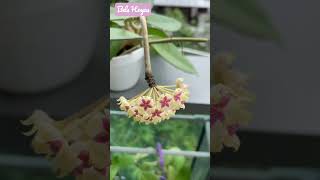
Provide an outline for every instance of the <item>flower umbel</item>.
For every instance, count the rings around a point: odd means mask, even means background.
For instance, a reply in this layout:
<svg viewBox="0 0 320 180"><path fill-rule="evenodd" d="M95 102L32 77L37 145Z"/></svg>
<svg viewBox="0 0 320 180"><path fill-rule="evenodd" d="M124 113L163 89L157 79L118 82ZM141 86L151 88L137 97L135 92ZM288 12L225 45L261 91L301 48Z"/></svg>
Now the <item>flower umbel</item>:
<svg viewBox="0 0 320 180"><path fill-rule="evenodd" d="M176 85L168 86L163 86L157 85L153 78L150 57L150 51L147 25L145 16L141 16L140 19L142 29L142 33L143 39L142 44L144 48L145 74L145 80L147 81L149 88L140 94L128 100L123 96L118 99L120 109L128 113L128 116L139 122L149 124L151 123L156 124L164 120L170 119L174 115L177 110L185 108L185 103L189 98L189 94L188 86L183 83L183 78L178 78L176 81Z"/></svg>
<svg viewBox="0 0 320 180"><path fill-rule="evenodd" d="M248 79L246 75L234 70L232 66L233 57L229 54L224 54L222 55L218 55L215 59L213 69L214 75L213 79L214 83L212 96L211 99L211 124L212 146L211 151L215 152L221 152L224 147L233 148L236 152L240 146L240 140L237 135L237 132L240 126L247 125L252 118L252 116L248 109L254 101L255 97L247 90L248 86Z"/></svg>
<svg viewBox="0 0 320 180"><path fill-rule="evenodd" d="M128 113L128 116L133 118L136 121L148 124L152 123L156 124L164 120L170 119L174 115L177 110L185 108L185 103L189 98L190 94L186 84L184 84L182 78L178 78L176 81L176 85L170 86L161 86L157 85L149 88L140 94L128 100L123 96L118 99L120 109Z"/></svg>
<svg viewBox="0 0 320 180"><path fill-rule="evenodd" d="M26 120L21 121L22 124L28 126L32 126L32 129L23 134L27 136L33 136L32 147L35 153L44 155L52 162L54 171L58 177L63 177L69 175L74 175L76 180L86 180L90 179L95 180L105 180L107 177L107 173L106 169L109 164L108 156L109 138L109 122L107 114L103 110L105 107L105 99L95 106L94 105L94 110L73 116L60 121L55 120L42 111L37 110Z"/></svg>

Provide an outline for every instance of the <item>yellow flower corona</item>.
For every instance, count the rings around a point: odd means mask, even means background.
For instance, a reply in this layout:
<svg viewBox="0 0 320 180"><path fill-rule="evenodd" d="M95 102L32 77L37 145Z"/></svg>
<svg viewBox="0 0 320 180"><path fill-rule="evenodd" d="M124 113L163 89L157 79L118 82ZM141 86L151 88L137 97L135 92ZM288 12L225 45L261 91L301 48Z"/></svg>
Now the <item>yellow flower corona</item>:
<svg viewBox="0 0 320 180"><path fill-rule="evenodd" d="M118 104L121 110L127 112L129 117L138 122L143 123L149 124L151 123L156 124L164 120L167 120L174 116L177 110L185 108L185 103L189 98L190 94L187 85L183 83L183 79L179 77L176 81L176 85L170 86L161 86L157 85L149 88L140 94L128 100L122 96L118 99Z"/></svg>

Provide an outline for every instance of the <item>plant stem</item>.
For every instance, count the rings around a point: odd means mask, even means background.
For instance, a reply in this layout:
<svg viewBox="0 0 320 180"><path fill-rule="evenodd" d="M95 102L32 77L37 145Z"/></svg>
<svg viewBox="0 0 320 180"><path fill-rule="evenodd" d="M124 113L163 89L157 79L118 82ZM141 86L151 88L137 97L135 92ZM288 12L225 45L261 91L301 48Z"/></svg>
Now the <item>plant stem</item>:
<svg viewBox="0 0 320 180"><path fill-rule="evenodd" d="M150 40L148 45L153 44L168 43L175 42L179 42L183 41L188 42L206 42L209 40L205 38L200 38L184 37L173 37L169 38L163 38L154 40ZM125 51L120 55L123 55L128 54L141 47L141 45L137 45Z"/></svg>
<svg viewBox="0 0 320 180"><path fill-rule="evenodd" d="M183 41L192 42L206 42L209 40L205 38L198 38L182 37L170 37L168 38L164 38L152 40L149 41L149 44L167 43L178 41L179 42Z"/></svg>
<svg viewBox="0 0 320 180"><path fill-rule="evenodd" d="M144 50L145 69L145 78L150 88L156 86L154 79L153 80L152 70L150 58L150 49L149 42L148 31L147 26L146 17L142 16L140 16L140 21L142 26L142 30L143 42L142 42Z"/></svg>

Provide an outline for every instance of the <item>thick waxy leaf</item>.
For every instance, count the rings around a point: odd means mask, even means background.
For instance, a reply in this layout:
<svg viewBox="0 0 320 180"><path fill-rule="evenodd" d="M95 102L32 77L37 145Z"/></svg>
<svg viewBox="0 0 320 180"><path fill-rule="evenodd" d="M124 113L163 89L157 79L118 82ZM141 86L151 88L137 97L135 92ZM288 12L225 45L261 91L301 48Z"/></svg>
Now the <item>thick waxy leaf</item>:
<svg viewBox="0 0 320 180"><path fill-rule="evenodd" d="M196 72L195 68L194 67L189 61L175 45L171 43L166 43L164 44L153 44L152 46L159 55L163 57L163 59L177 68L185 72L195 74Z"/></svg>
<svg viewBox="0 0 320 180"><path fill-rule="evenodd" d="M141 36L129 31L123 30L125 29L115 28L110 28L110 40L123 40L138 39L142 39L142 37Z"/></svg>
<svg viewBox="0 0 320 180"><path fill-rule="evenodd" d="M167 31L178 31L181 27L181 23L178 21L172 18L165 16L153 13L152 15L147 17L147 23L152 27L161 29Z"/></svg>
<svg viewBox="0 0 320 180"><path fill-rule="evenodd" d="M152 28L148 28L148 32L149 36L152 36L156 38L154 39L158 39L162 37L167 37L167 34L161 30L160 29Z"/></svg>
<svg viewBox="0 0 320 180"><path fill-rule="evenodd" d="M123 42L121 41L110 41L110 60L117 55L120 50L121 47Z"/></svg>
<svg viewBox="0 0 320 180"><path fill-rule="evenodd" d="M217 23L243 34L249 36L260 39L271 40L279 41L279 34L276 30L271 21L262 7L254 0L216 0L212 11L214 18Z"/></svg>

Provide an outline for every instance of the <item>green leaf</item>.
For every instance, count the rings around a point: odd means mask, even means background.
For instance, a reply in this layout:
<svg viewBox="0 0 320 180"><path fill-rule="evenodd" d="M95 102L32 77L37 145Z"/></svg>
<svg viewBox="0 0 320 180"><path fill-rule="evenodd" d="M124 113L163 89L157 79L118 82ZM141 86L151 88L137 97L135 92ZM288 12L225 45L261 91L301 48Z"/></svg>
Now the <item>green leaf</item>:
<svg viewBox="0 0 320 180"><path fill-rule="evenodd" d="M142 37L132 32L128 31L118 28L110 28L110 40L121 40L138 39L142 39Z"/></svg>
<svg viewBox="0 0 320 180"><path fill-rule="evenodd" d="M180 171L183 167L184 166L186 161L185 157L181 156L175 156L173 160L173 164L174 166L176 171Z"/></svg>
<svg viewBox="0 0 320 180"><path fill-rule="evenodd" d="M152 27L161 29L167 31L178 31L181 27L181 23L178 21L170 17L165 16L153 13L152 14L152 15L147 17L147 23Z"/></svg>
<svg viewBox="0 0 320 180"><path fill-rule="evenodd" d="M127 155L123 154L119 156L119 166L122 167L127 167L134 164L134 156L130 155Z"/></svg>
<svg viewBox="0 0 320 180"><path fill-rule="evenodd" d="M178 173L175 178L175 180L182 180L191 179L191 174L190 167L186 166L184 166Z"/></svg>
<svg viewBox="0 0 320 180"><path fill-rule="evenodd" d="M195 68L194 67L189 61L175 45L171 43L165 43L163 44L152 44L153 49L161 56L163 57L163 59L172 65L176 67L176 68L188 73L195 74L197 73Z"/></svg>
<svg viewBox="0 0 320 180"><path fill-rule="evenodd" d="M121 48L123 42L121 41L110 41L110 60L117 55Z"/></svg>
<svg viewBox="0 0 320 180"><path fill-rule="evenodd" d="M212 13L214 18L217 23L243 34L252 37L259 39L279 41L280 35L273 25L272 22L265 11L256 0L216 0L213 9Z"/></svg>
<svg viewBox="0 0 320 180"><path fill-rule="evenodd" d="M140 168L145 171L148 171L153 170L157 167L158 163L157 161L152 161L154 162L142 162L141 167Z"/></svg>
<svg viewBox="0 0 320 180"><path fill-rule="evenodd" d="M167 172L168 180L177 180L175 179L176 175L176 172L173 166L168 166Z"/></svg>
<svg viewBox="0 0 320 180"><path fill-rule="evenodd" d="M119 170L119 166L117 165L111 165L110 170L110 180L114 180L114 179L117 174Z"/></svg>
<svg viewBox="0 0 320 180"><path fill-rule="evenodd" d="M148 33L150 36L154 36L159 38L160 37L167 37L167 34L161 30L160 29L152 28L148 28Z"/></svg>
<svg viewBox="0 0 320 180"><path fill-rule="evenodd" d="M158 180L159 179L158 176L157 176L153 173L152 172L148 172L142 171L140 178L140 180Z"/></svg>
<svg viewBox="0 0 320 180"><path fill-rule="evenodd" d="M124 27L125 23L124 25L124 20L115 20L111 21L112 24L116 24L118 28L119 27Z"/></svg>

